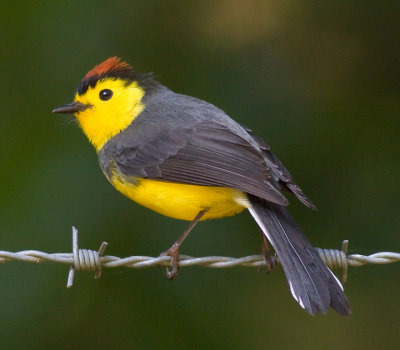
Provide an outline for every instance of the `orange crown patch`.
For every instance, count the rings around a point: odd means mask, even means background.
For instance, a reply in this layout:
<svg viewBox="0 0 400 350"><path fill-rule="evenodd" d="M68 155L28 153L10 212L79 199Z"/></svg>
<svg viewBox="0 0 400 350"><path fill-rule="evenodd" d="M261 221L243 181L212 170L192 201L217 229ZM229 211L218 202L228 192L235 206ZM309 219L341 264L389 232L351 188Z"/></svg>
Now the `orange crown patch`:
<svg viewBox="0 0 400 350"><path fill-rule="evenodd" d="M131 66L125 62L121 61L120 58L116 57L113 57L109 58L96 66L85 75L84 79L86 79L90 78L94 76L100 76L107 73L112 72L114 72L132 70Z"/></svg>

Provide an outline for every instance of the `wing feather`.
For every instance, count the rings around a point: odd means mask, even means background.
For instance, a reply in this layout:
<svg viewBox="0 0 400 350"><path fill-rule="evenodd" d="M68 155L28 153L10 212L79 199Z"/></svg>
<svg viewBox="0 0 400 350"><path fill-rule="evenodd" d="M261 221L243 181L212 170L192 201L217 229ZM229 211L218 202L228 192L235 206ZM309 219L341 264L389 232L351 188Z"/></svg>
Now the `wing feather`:
<svg viewBox="0 0 400 350"><path fill-rule="evenodd" d="M139 142L120 148L114 158L117 166L122 174L128 177L132 176L186 184L227 187L234 188L260 197L280 205L287 205L288 201L279 191L279 186L272 176L269 168L260 150L256 148L246 140L219 123L207 120L203 120L189 126L184 124L180 127L168 128L159 132L151 138L138 138Z"/></svg>

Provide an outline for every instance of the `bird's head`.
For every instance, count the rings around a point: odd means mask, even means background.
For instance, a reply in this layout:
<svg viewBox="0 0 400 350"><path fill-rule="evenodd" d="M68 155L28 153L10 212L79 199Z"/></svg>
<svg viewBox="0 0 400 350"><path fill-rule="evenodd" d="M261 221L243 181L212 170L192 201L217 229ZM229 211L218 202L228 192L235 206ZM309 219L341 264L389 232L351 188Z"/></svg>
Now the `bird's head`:
<svg viewBox="0 0 400 350"><path fill-rule="evenodd" d="M73 102L54 109L53 112L74 114L78 121L80 126L98 152L108 140L120 132L128 127L135 117L139 115L144 108L144 105L142 101L145 91L138 82L138 76L129 65L116 57L112 57L101 63L88 72L79 84Z"/></svg>

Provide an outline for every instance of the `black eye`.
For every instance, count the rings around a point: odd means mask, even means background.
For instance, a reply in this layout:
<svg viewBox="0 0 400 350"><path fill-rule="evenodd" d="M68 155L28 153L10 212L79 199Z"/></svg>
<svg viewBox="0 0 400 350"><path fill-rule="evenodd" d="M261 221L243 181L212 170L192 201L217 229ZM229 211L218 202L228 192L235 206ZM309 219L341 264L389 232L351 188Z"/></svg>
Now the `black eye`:
<svg viewBox="0 0 400 350"><path fill-rule="evenodd" d="M104 89L100 91L99 96L101 100L106 101L110 99L111 99L111 98L113 94L112 90L108 89Z"/></svg>

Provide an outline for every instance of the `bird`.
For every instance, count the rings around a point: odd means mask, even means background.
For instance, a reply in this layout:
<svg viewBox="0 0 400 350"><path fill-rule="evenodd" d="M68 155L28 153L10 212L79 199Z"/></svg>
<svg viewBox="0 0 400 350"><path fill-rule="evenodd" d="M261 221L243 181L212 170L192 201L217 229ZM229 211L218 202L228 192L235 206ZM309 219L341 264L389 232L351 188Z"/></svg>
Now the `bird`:
<svg viewBox="0 0 400 350"><path fill-rule="evenodd" d="M139 204L163 215L191 222L187 228L163 255L170 256L172 269L166 271L169 279L176 278L179 266L179 248L190 232L199 221L233 216L247 209L261 230L265 243L263 250L268 267L272 267L267 241L271 244L284 270L291 294L298 304L310 314L327 313L331 308L344 317L350 317L350 307L341 283L324 263L287 210L288 200L282 193L282 189L290 192L308 208L316 209L269 146L250 129L234 121L223 111L212 104L196 98L174 92L155 79L152 73L139 73L118 57L110 57L92 69L81 79L72 102L56 108L52 112L74 115L80 127L97 152L100 166L108 181L121 193Z"/></svg>

